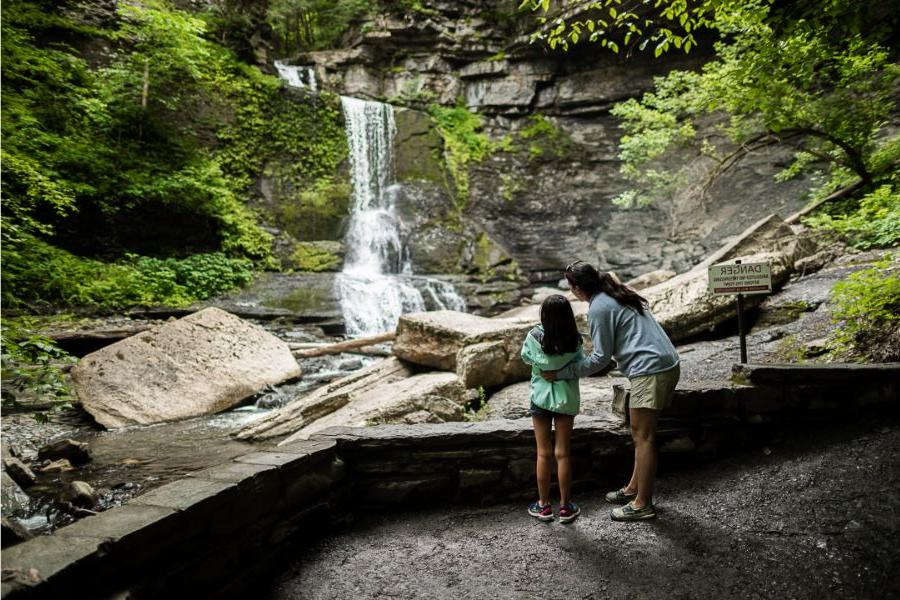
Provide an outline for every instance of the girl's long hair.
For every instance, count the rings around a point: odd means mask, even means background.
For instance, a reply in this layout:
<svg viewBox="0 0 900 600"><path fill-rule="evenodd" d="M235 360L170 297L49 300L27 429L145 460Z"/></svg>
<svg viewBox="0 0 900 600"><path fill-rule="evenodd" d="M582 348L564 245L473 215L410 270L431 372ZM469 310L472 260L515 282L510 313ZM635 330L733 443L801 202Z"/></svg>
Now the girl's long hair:
<svg viewBox="0 0 900 600"><path fill-rule="evenodd" d="M544 353L550 355L557 355L576 351L580 340L572 307L566 298L560 295L551 295L544 300L541 306L540 317L544 332L543 339L541 345Z"/></svg>
<svg viewBox="0 0 900 600"><path fill-rule="evenodd" d="M619 304L632 308L642 315L649 305L648 301L634 290L621 282L612 274L608 272L599 273L593 266L582 261L576 261L566 267L565 276L571 286L576 286L585 292L590 297L597 293L602 292L616 300Z"/></svg>

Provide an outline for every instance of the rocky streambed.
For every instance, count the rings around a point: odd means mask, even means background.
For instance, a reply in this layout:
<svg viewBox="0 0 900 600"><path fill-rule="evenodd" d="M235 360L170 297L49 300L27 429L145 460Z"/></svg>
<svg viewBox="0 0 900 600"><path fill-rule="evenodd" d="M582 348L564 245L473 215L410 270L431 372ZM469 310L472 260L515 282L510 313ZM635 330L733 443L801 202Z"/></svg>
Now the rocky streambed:
<svg viewBox="0 0 900 600"><path fill-rule="evenodd" d="M5 412L2 419L4 456L18 456L35 471L36 481L27 494L4 493L4 513L34 532L45 532L80 515L59 504L73 481L84 481L94 488L98 498L88 510L100 510L122 503L157 486L246 452L249 446L270 447L285 439L310 433L329 425L366 425L386 422L413 423L522 417L528 396L528 384L513 362L519 337L535 319L527 306L499 321L463 315L453 320L467 323L454 351L440 356L453 357L453 364L442 364L442 357L423 358L427 353L401 332L393 352L406 360L381 358L391 347L383 346L358 353L298 359L303 376L288 383L266 386L223 413L164 423L137 425L105 431L78 408L52 414L49 423L39 424L26 412ZM820 265L809 260L817 255L808 251L790 261L781 290L764 300L752 314L755 322L748 344L753 362L820 361L825 337L832 325L829 296L834 284L879 258L877 253L820 256ZM678 337L684 384L715 380L726 383L739 354L733 321L727 306L718 312L714 327L698 332L695 318L678 321L691 334ZM288 346L308 347L336 340L312 323L275 318L256 323ZM69 470L40 471L53 461L37 459L38 450L51 439L70 438L87 443L93 460ZM610 376L583 380L583 413L589 415L608 414L612 385L620 381ZM679 289L662 281L644 292L650 297L670 298L655 290ZM108 323L123 329L121 317ZM681 275L682 287L689 287L687 274ZM135 321L135 328L147 327L147 321ZM500 369L482 369L486 363ZM795 268L803 260L804 270ZM665 319L666 311L655 311Z"/></svg>

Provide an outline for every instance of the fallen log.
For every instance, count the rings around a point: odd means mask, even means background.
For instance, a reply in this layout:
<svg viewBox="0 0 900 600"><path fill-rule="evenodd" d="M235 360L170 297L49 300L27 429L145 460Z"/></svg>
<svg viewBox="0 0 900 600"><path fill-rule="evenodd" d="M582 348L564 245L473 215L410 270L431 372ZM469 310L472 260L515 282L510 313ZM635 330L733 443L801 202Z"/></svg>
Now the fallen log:
<svg viewBox="0 0 900 600"><path fill-rule="evenodd" d="M393 332L368 337L355 339L337 343L299 349L291 351L296 358L308 358L351 351L394 340L396 334Z"/></svg>

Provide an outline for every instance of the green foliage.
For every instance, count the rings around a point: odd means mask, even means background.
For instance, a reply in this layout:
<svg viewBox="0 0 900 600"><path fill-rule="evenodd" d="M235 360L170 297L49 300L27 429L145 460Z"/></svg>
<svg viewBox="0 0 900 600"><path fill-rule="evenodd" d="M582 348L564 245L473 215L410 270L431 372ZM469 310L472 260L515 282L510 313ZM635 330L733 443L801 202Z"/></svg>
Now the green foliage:
<svg viewBox="0 0 900 600"><path fill-rule="evenodd" d="M62 368L73 363L77 360L56 346L52 340L31 331L27 320L14 321L5 319L2 326L2 351L0 355L2 362L2 378L9 383L11 389L3 389L3 406L13 408L21 404L24 397L34 398L42 402L48 402L52 404L51 410L58 410L71 406L69 402L72 397L71 390ZM37 412L34 418L40 421L46 420L46 414Z"/></svg>
<svg viewBox="0 0 900 600"><path fill-rule="evenodd" d="M206 23L159 0L119 5L117 19L104 29L89 28L77 21L77 11L64 11L52 3L36 0L7 6L3 16L3 146L4 242L16 243L25 234L52 235L71 216L85 209L102 216L93 223L98 229L79 234L105 236L103 230L135 210L151 208L165 214L170 205L212 220L226 252L267 262L270 241L240 200L246 183L224 174L219 158L210 149L220 123L234 110L243 87L264 85L265 76L237 61L227 50L204 38ZM76 47L89 45L98 36L106 38L112 49L86 61ZM72 46L51 40L70 39Z"/></svg>
<svg viewBox="0 0 900 600"><path fill-rule="evenodd" d="M452 107L433 105L429 108L429 113L434 121L438 132L444 140L446 163L453 177L456 188L458 208L461 213L466 207L469 197L468 165L473 162L480 162L494 150L495 146L487 135L481 131L483 124L482 116L469 110L464 104L460 103Z"/></svg>
<svg viewBox="0 0 900 600"><path fill-rule="evenodd" d="M50 289L46 303L68 302L99 306L122 306L130 302L172 301L182 303L207 294L208 284L197 289L180 274L174 284L152 278L122 257L135 250L130 232L146 214L155 217L153 227L164 227L172 240L184 239L184 246L159 250L178 255L219 250L232 258L250 258L263 268L274 268L270 237L244 199L259 173L278 159L286 185L299 196L322 190L321 178L331 178L347 152L337 97L325 95L316 101L287 93L280 81L238 60L229 50L209 39L210 22L222 16L210 13L202 18L176 9L167 1L150 0L118 5L117 14L101 27L86 25L85 6L60 6L47 0L29 0L3 7L2 191L5 204L2 217L5 281L3 295L9 305L31 305ZM50 249L47 244L64 248L103 248L103 256L120 262L105 263ZM92 285L83 284L70 273L96 273L100 278ZM178 230L187 223L209 228L209 233ZM46 264L36 265L26 262L36 257L48 258ZM142 292L135 287L140 280L153 288ZM99 296L105 286L113 296L107 301ZM198 248L193 239L207 240Z"/></svg>
<svg viewBox="0 0 900 600"><path fill-rule="evenodd" d="M77 256L35 238L12 249L4 248L3 305L9 308L28 308L32 310L44 310L64 306L75 306L117 309L135 305L155 305L184 306L251 282L253 271L252 261L230 258L221 253L193 255L185 259L160 259L130 255L118 263L109 263Z"/></svg>
<svg viewBox="0 0 900 600"><path fill-rule="evenodd" d="M886 184L861 198L856 209L836 215L826 213L807 218L803 222L810 226L835 232L849 244L863 250L875 247L893 247L900 244L900 192L891 184Z"/></svg>
<svg viewBox="0 0 900 600"><path fill-rule="evenodd" d="M612 113L621 118L625 132L620 147L623 173L636 187L618 199L626 204L665 201L692 183L702 195L713 181L749 155L779 143L795 149L795 160L781 175L780 179L811 173L827 180L877 182L890 174L897 163L876 159L888 142L878 142L879 132L894 111L900 68L891 61L883 28L852 29L859 7L848 0L835 0L826 11L806 19L781 19L773 17L765 2L751 3L727 17L717 17L715 24L723 37L715 46L716 58L705 65L701 72L674 72L656 80L655 90L640 99L617 104ZM710 130L709 122L719 122Z"/></svg>
<svg viewBox="0 0 900 600"><path fill-rule="evenodd" d="M284 55L331 47L336 43L352 21L364 15L370 8L372 3L368 0L269 0L267 19L278 39L281 51Z"/></svg>
<svg viewBox="0 0 900 600"><path fill-rule="evenodd" d="M548 152L557 158L561 158L569 151L572 145L570 137L556 126L551 120L539 113L535 113L528 118L529 124L519 131L519 138L528 141L528 155L531 160L535 160Z"/></svg>
<svg viewBox="0 0 900 600"><path fill-rule="evenodd" d="M562 3L559 8L551 9L551 0L522 0L520 7L542 12L538 19L541 27L532 34L532 40L543 40L553 49L560 47L565 50L581 42L595 42L615 53L622 49L643 51L651 47L656 58L673 48L688 52L698 44L693 33L699 30L715 28L719 21L753 3L745 0L704 0L693 2L685 0L656 0L652 4L653 10L648 12L638 5L623 5L622 0L600 0L582 3L572 12L570 4Z"/></svg>
<svg viewBox="0 0 900 600"><path fill-rule="evenodd" d="M829 340L834 356L853 356L864 359L880 357L871 354L881 354L888 360L897 360L898 353L896 343L900 326L900 275L895 256L876 264L874 268L857 271L835 285L833 292L834 309L833 314L838 327L833 330Z"/></svg>
<svg viewBox="0 0 900 600"><path fill-rule="evenodd" d="M338 270L342 263L341 257L313 242L314 243L299 243L291 257L291 261L298 270L312 272L333 271Z"/></svg>

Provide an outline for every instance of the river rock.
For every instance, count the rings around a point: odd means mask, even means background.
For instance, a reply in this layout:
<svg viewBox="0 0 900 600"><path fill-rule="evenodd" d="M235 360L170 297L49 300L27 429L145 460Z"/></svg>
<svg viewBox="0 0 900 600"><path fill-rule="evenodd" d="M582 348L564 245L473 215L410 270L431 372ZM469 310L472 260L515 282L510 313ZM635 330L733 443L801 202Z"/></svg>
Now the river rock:
<svg viewBox="0 0 900 600"><path fill-rule="evenodd" d="M485 342L501 342L508 356L517 356L526 335L531 325L523 321L503 319L491 319L453 311L436 311L425 313L412 313L400 317L393 349L394 354L404 360L420 365L443 370L455 370L457 366L457 353L464 347Z"/></svg>
<svg viewBox="0 0 900 600"><path fill-rule="evenodd" d="M47 464L39 470L44 473L58 473L74 471L75 469L68 459L60 459Z"/></svg>
<svg viewBox="0 0 900 600"><path fill-rule="evenodd" d="M0 473L0 513L4 516L19 515L23 515L27 512L30 501L28 496L14 480L4 471Z"/></svg>
<svg viewBox="0 0 900 600"><path fill-rule="evenodd" d="M29 467L19 459L14 457L3 458L3 467L5 471L9 476L14 481L22 488L27 488L33 485L36 479L35 475Z"/></svg>
<svg viewBox="0 0 900 600"><path fill-rule="evenodd" d="M0 539L2 539L2 548L6 548L32 538L32 534L21 524L14 518L1 517L0 520Z"/></svg>
<svg viewBox="0 0 900 600"><path fill-rule="evenodd" d="M88 483L81 481L72 481L67 485L63 495L65 499L73 505L77 507L89 509L93 508L99 500L99 495Z"/></svg>
<svg viewBox="0 0 900 600"><path fill-rule="evenodd" d="M303 427L280 444L287 444L301 439L305 439L311 434L333 426L363 427L372 424L383 422L396 422L415 412L423 410L438 397L461 403L464 397L464 390L458 378L454 373L444 372L432 372L417 375L393 382L384 383L353 398L341 408Z"/></svg>
<svg viewBox="0 0 900 600"><path fill-rule="evenodd" d="M72 376L76 392L83 406L102 425L112 428L182 419L218 412L232 407L261 389L299 376L301 371L287 344L257 326L217 308L208 308L176 321L169 322L156 329L139 334L88 355L73 369Z"/></svg>
<svg viewBox="0 0 900 600"><path fill-rule="evenodd" d="M268 414L245 427L237 433L236 438L244 440L262 440L290 434L320 418L342 407L355 398L369 393L378 386L398 381L410 377L413 373L409 366L395 357L391 357L369 366L357 372L329 383L304 396L298 397L286 405Z"/></svg>
<svg viewBox="0 0 900 600"><path fill-rule="evenodd" d="M52 460L66 459L73 465L79 466L91 461L92 458L88 444L67 438L55 441L39 449L38 454L39 460Z"/></svg>

